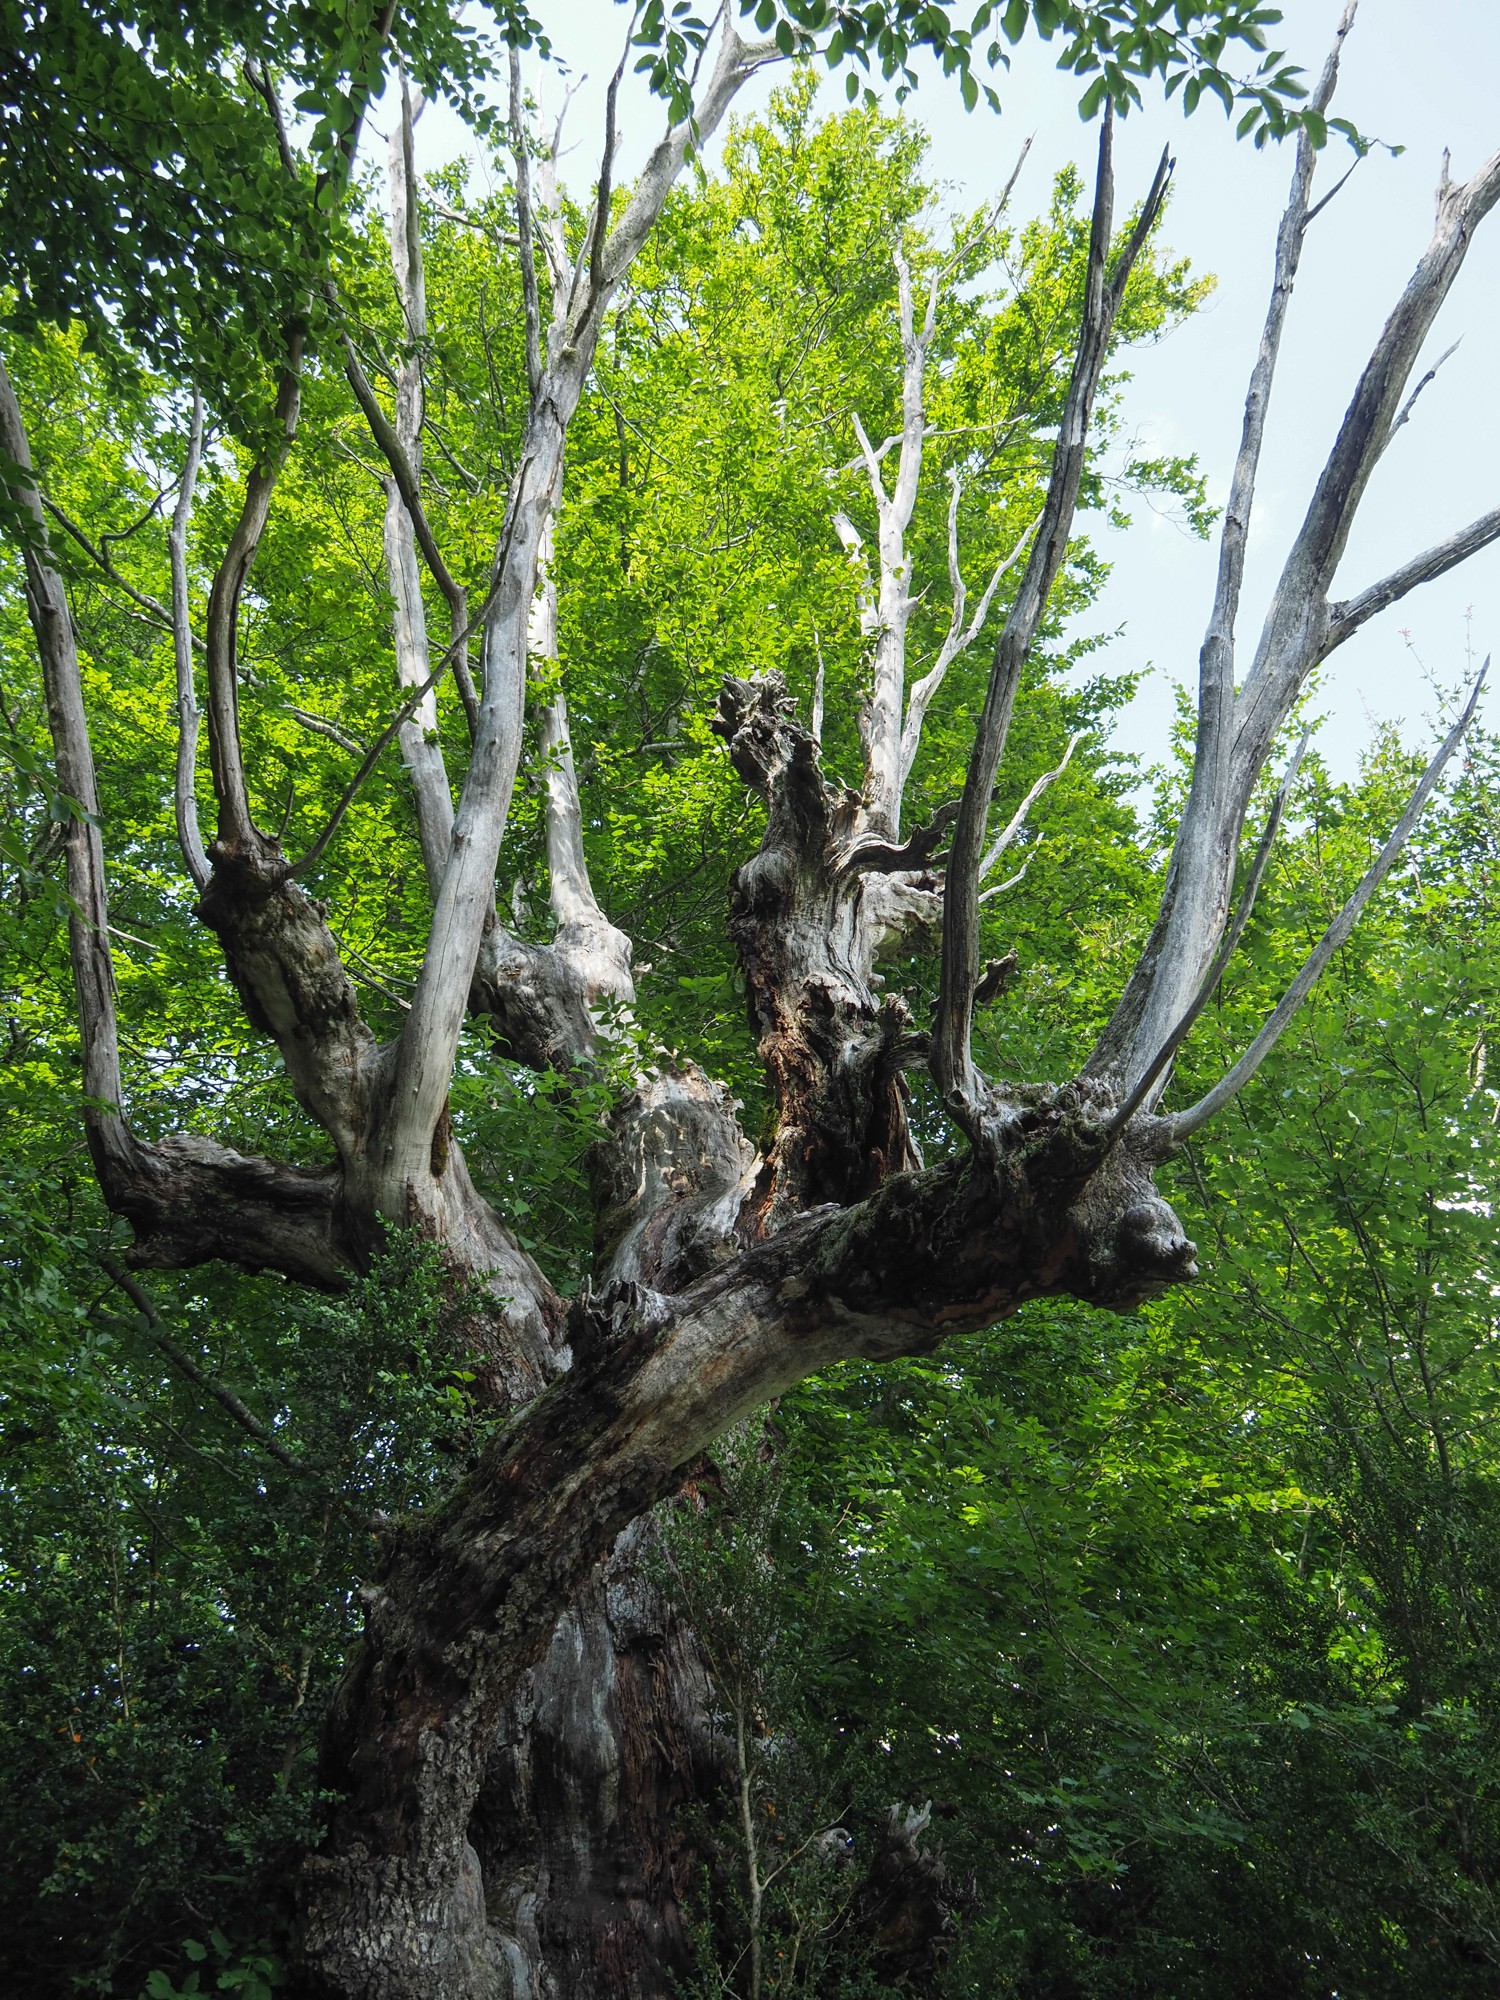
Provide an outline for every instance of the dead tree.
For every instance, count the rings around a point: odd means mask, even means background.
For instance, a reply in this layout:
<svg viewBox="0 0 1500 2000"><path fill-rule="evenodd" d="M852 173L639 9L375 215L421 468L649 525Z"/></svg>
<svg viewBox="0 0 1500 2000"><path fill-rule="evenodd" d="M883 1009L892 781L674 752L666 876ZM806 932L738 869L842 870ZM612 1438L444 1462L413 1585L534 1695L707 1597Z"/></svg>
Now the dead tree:
<svg viewBox="0 0 1500 2000"><path fill-rule="evenodd" d="M237 614L282 466L295 441L303 360L293 329L277 400L278 442L249 477L214 580L202 636L216 827L206 847L197 831L191 781L197 721L185 590L176 589L190 478L173 529L181 749L176 808L200 916L216 935L250 1021L272 1040L331 1157L309 1170L195 1137L147 1141L122 1103L103 838L73 627L8 378L0 377L0 442L31 522L24 539L27 602L41 658L60 790L84 809L65 829L70 935L84 1062L85 1121L100 1188L130 1223L135 1270L180 1269L213 1259L335 1287L378 1246L390 1224L421 1230L490 1302L473 1314L496 1424L474 1471L422 1519L392 1526L378 1572L364 1588L365 1631L331 1709L322 1781L337 1798L326 1841L302 1869L301 1988L347 2000L479 2000L479 1995L662 1992L671 1921L669 1866L651 1849L692 1751L693 1717L670 1724L672 1661L632 1647L629 1586L609 1601L599 1565L726 1426L812 1370L923 1352L1042 1296L1123 1310L1193 1276L1195 1251L1152 1176L1179 1145L1244 1085L1388 868L1473 713L1472 699L1354 897L1245 1055L1200 1104L1159 1109L1172 1057L1242 928L1274 830L1260 844L1238 909L1231 902L1247 815L1257 783L1311 671L1379 611L1500 535L1500 510L1343 599L1333 589L1352 520L1408 402L1407 382L1477 226L1500 196L1500 153L1465 183L1441 184L1433 237L1378 340L1316 483L1247 671L1237 682L1235 643L1245 544L1275 359L1307 227L1316 156L1305 136L1279 235L1272 295L1220 543L1218 586L1200 663L1195 767L1156 926L1094 1051L1077 1077L997 1080L979 1074L970 1049L985 877L1007 838L990 824L1018 681L1057 579L1075 517L1092 407L1121 298L1158 213L1171 166L1164 157L1138 219L1119 241L1113 229L1111 123L1100 134L1086 285L1066 405L1044 502L1004 619L966 779L954 809L907 835L903 794L933 676L906 692L904 513L920 469L923 331L903 277L907 381L894 492L879 488L885 450L861 442L881 495L865 784L858 796L824 778L813 734L774 675L729 680L713 723L742 782L765 802L767 830L730 883L729 924L776 1110L775 1139L758 1151L739 1129L727 1092L693 1066L661 1059L620 1097L598 1149L598 1288L570 1305L478 1194L449 1126L449 1081L465 1021L490 1019L508 1051L540 1066L586 1065L609 1016L632 999L628 945L590 889L560 699L546 717L549 849L555 922L549 945L508 932L496 908L495 876L521 753L529 654L549 651L550 529L575 412L606 313L652 227L693 136L685 119L665 132L634 188L614 202L611 169L620 70L608 94L602 171L580 245L558 223L558 201L534 199L512 69L530 415L488 589L471 605L450 576L422 511L421 352L425 325L408 116L391 154L396 275L409 336L392 422L347 352L349 379L390 471L385 543L398 613L399 722L431 891L431 923L420 975L399 1035L381 1044L364 1021L338 946L303 881L335 829L300 858L254 822L239 732ZM941 939L941 994L931 1025L915 1021L875 973L881 954L919 930ZM697 133L717 128L740 86L774 51L745 46L724 20L695 80ZM457 801L421 704L452 670L466 695L472 759ZM927 1062L959 1143L941 1164L924 1167L908 1124L903 1072ZM419 558L449 613L440 653L425 625ZM594 1731L576 1774L543 1759ZM553 312L543 325L536 249L551 263ZM966 636L958 552L953 557L955 644ZM532 1731L528 1754L496 1762L497 1744ZM1313 102L1323 110L1333 92L1337 46Z"/></svg>

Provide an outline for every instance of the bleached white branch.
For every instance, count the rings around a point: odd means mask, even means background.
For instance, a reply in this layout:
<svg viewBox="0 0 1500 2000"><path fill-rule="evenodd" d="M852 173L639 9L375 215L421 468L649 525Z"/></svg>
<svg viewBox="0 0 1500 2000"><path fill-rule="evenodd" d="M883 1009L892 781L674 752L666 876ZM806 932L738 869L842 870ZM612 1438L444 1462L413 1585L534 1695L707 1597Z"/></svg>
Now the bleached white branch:
<svg viewBox="0 0 1500 2000"><path fill-rule="evenodd" d="M1042 843L1044 836L1038 839L1036 845L1026 857L1021 866L1015 873L1004 881L981 892L978 900L981 904L994 898L1019 885L1026 875Z"/></svg>
<svg viewBox="0 0 1500 2000"><path fill-rule="evenodd" d="M746 46L721 11L711 67L690 115L671 124L653 149L607 235L595 230L580 257L565 313L548 342L541 382L532 401L499 541L484 616L484 684L476 734L419 978L393 1060L390 1128L383 1135L382 1169L395 1188L430 1174L432 1138L443 1115L481 943L492 918L495 870L509 815L524 733L528 620L535 590L538 553L559 492L567 432L594 357L606 313L654 226L690 149L708 143L740 89L762 64L776 58L776 45ZM524 256L530 231L522 230Z"/></svg>
<svg viewBox="0 0 1500 2000"><path fill-rule="evenodd" d="M1076 748L1086 731L1077 731L1070 739L1063 758L1058 766L1039 777L1030 788L1010 820L986 852L980 867L980 881L988 876L1022 831L1032 808L1037 802L1065 772Z"/></svg>
<svg viewBox="0 0 1500 2000"><path fill-rule="evenodd" d="M980 1083L972 1058L971 1029L979 959L978 902L986 853L986 827L1020 679L1066 553L1085 465L1090 420L1113 329L1130 278L1160 214L1173 164L1165 150L1135 225L1111 265L1113 116L1107 108L1101 128L1083 307L1069 388L1053 457L1046 498L1021 583L1002 628L965 781L945 882L941 985L930 1056L933 1078L947 1108L973 1139L981 1132Z"/></svg>
<svg viewBox="0 0 1500 2000"><path fill-rule="evenodd" d="M431 674L429 637L417 558L418 522L427 527L420 499L425 398L424 361L428 324L414 157L414 127L418 113L401 75L401 117L388 142L388 181L392 272L403 319L403 341L396 371L393 473L387 478L383 536L387 575L393 597L393 627L398 677L407 694L428 684ZM412 786L420 842L429 889L435 893L448 859L453 827L452 795L439 735L435 689L429 688L398 731L402 755ZM451 617L458 631L467 626L467 603L461 588L442 565Z"/></svg>
<svg viewBox="0 0 1500 2000"><path fill-rule="evenodd" d="M1490 663L1486 658L1462 714L1424 774L1400 820L1366 875L1327 929L1278 1006L1270 1014L1251 1045L1214 1088L1191 1107L1164 1120L1170 1142L1177 1146L1193 1135L1238 1094L1270 1054L1334 954L1348 938L1363 909L1397 860L1440 777L1471 723Z"/></svg>
<svg viewBox="0 0 1500 2000"><path fill-rule="evenodd" d="M909 693L902 740L902 787L909 778L918 750L926 715L952 664L974 645L987 622L999 585L1022 557L1037 522L1030 521L1010 551L998 560L968 627L963 626L966 597L959 557L957 519L961 485L955 474L948 521L948 557L952 604L949 627L932 668L914 684Z"/></svg>
<svg viewBox="0 0 1500 2000"><path fill-rule="evenodd" d="M1435 319L1462 266L1477 226L1500 199L1500 153L1461 186L1443 179L1433 236L1379 335L1348 406L1269 603L1252 670L1235 692L1234 625L1244 561L1244 545L1272 368L1307 217L1313 160L1304 134L1280 236L1273 298L1247 401L1244 436L1223 532L1218 592L1202 656L1197 740L1191 788L1170 865L1160 914L1113 1017L1087 1065L1088 1074L1111 1076L1129 1091L1180 1018L1216 952L1229 910L1234 860L1250 799L1278 734L1317 663L1380 607L1497 537L1500 523L1486 517L1345 606L1330 604L1330 591L1371 476L1410 401L1406 387ZM1336 81L1340 47L1352 21L1351 3L1311 104L1325 110Z"/></svg>
<svg viewBox="0 0 1500 2000"><path fill-rule="evenodd" d="M1214 992L1248 924L1279 828L1311 734L1305 731L1278 788L1237 909L1195 998L1111 1120L1110 1138L1122 1133L1169 1067Z"/></svg>

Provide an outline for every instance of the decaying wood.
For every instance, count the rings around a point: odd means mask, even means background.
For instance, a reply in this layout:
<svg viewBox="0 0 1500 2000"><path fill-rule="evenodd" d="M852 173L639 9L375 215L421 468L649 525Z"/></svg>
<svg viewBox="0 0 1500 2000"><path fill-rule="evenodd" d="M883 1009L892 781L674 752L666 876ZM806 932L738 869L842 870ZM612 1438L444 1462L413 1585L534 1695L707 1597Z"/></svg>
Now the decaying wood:
<svg viewBox="0 0 1500 2000"><path fill-rule="evenodd" d="M1268 397L1312 203L1315 152L1301 141L1221 539L1216 595L1201 655L1196 763L1156 926L1084 1073L1060 1085L980 1077L970 1048L973 1007L1002 1000L1016 957L979 963L984 886L1066 757L997 833L989 820L1017 688L1065 558L1085 466L1091 413L1125 288L1154 228L1171 166L1165 156L1133 229L1114 241L1110 120L1101 132L1085 291L1071 380L1042 511L968 612L952 492L947 546L952 617L934 666L908 690L909 532L922 472L925 374L944 266L918 320L909 267L897 258L903 429L877 449L855 423L879 525L876 575L842 516L872 660L862 789L833 785L776 674L728 678L713 723L736 773L765 804L765 835L732 878L728 921L776 1117L762 1148L748 1142L725 1089L681 1059L639 1049L601 1128L592 1164L599 1291L564 1301L472 1185L448 1115L448 1086L465 1021L480 1016L510 1057L567 1076L597 1066L634 1004L630 945L593 893L558 641L554 532L567 436L605 319L681 168L772 50L744 46L721 13L689 119L667 130L630 193L611 199L615 72L600 180L577 245L566 241L552 141L533 204L518 61L511 73L530 409L484 604L471 610L445 564L422 504L425 301L409 100L391 141L392 259L405 333L389 415L349 343L345 371L389 470L384 528L400 718L433 914L422 967L398 1034L382 1045L364 1020L336 938L274 836L255 825L239 727L238 608L297 424L302 335L290 329L271 450L251 471L209 594L204 652L216 836L205 851L194 811L195 702L185 543L202 428L198 406L170 542L178 702L177 818L187 865L250 1021L275 1042L295 1095L329 1142L326 1165L296 1168L181 1134L148 1144L131 1130L122 1093L99 802L73 630L17 401L0 368L0 442L23 510L27 604L42 664L64 826L89 1144L106 1201L133 1226L135 1267L181 1268L215 1257L331 1288L367 1261L392 1223L422 1231L477 1294L467 1324L496 1426L472 1471L420 1522L393 1524L364 1596L366 1628L329 1718L321 1768L333 1804L326 1843L300 1877L302 1988L342 2000L489 2000L500 1995L663 1993L684 1944L679 1899L689 1862L670 1814L717 1783L702 1718L683 1694L692 1645L640 1581L641 1520L729 1424L817 1368L917 1354L1055 1294L1122 1311L1193 1275L1195 1254L1152 1172L1251 1075L1391 864L1474 712L1473 697L1374 865L1248 1051L1197 1107L1159 1113L1172 1059L1246 923L1292 777L1282 791L1235 917L1228 914L1246 813L1265 763L1313 667L1381 609L1500 535L1496 511L1343 602L1331 596L1353 519L1380 456L1409 409L1408 380L1478 224L1500 198L1500 157L1440 195L1434 237L1374 349L1283 570L1248 678L1235 686L1236 622ZM901 830L902 797L949 665L977 639L1022 551L961 798L917 831ZM537 945L501 922L494 891L530 698L538 708L553 936ZM472 618L483 658L467 774L454 801L431 687L466 646ZM942 939L941 998L931 1026L881 984L881 958ZM924 1168L908 1122L905 1071L925 1060L962 1144ZM447 652L433 661L418 555L449 610ZM1325 111L1337 78L1337 45L1313 99ZM665 1775L642 1748L656 1737L672 1746ZM543 324L536 244L552 280Z"/></svg>

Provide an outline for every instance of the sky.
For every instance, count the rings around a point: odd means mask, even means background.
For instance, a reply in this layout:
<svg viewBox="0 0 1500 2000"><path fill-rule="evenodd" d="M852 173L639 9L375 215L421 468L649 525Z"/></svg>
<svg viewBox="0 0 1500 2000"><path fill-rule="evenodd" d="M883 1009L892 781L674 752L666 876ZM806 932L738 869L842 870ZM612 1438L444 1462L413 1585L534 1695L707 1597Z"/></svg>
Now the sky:
<svg viewBox="0 0 1500 2000"><path fill-rule="evenodd" d="M1465 179L1500 145L1500 0L1364 0L1346 49L1334 111L1401 152L1373 151L1310 230L1281 355L1251 533L1240 655L1248 659L1262 610L1372 342L1428 240L1444 150ZM1156 346L1135 352L1124 407L1128 431L1148 455L1197 453L1216 503L1226 494L1270 282L1275 231L1292 169L1290 146L1255 151L1209 101L1189 121L1146 88L1145 109L1122 124L1115 147L1119 206L1144 192L1163 144L1178 161L1161 242L1218 281L1208 305ZM1459 342L1387 453L1367 495L1334 594L1350 595L1500 501L1500 211L1479 232L1419 367ZM1500 549L1491 549L1376 619L1324 668L1314 707L1324 718L1317 741L1338 776L1350 776L1382 723L1395 723L1414 746L1435 738L1452 691L1500 639ZM1113 572L1080 631L1118 634L1088 668L1144 674L1115 740L1149 765L1165 756L1177 683L1191 683L1213 588L1215 552L1170 514L1137 501L1131 528L1117 532L1096 514L1081 521ZM1089 171L1097 134L1077 118L1078 81L1056 72L1048 46L1033 39L1012 52L1012 70L997 79L1003 111L964 113L956 87L929 66L905 108L929 133L928 169L943 209L972 209L1003 187L1024 138L1034 138L1010 211L1018 218L1045 206L1054 172L1071 160ZM617 58L628 14L616 0L535 0L576 91L563 176L584 192L596 170L604 83ZM1285 0L1277 44L1315 75L1330 43L1342 0ZM641 90L623 110L619 176L627 177L659 130L661 109ZM459 122L437 106L417 126L418 170L429 171L468 147ZM546 107L561 101L562 76L531 58L527 70ZM1314 199L1342 175L1351 156L1337 139L1324 155ZM761 105L781 72L774 68L737 100L739 116ZM837 76L824 89L830 112L845 101Z"/></svg>

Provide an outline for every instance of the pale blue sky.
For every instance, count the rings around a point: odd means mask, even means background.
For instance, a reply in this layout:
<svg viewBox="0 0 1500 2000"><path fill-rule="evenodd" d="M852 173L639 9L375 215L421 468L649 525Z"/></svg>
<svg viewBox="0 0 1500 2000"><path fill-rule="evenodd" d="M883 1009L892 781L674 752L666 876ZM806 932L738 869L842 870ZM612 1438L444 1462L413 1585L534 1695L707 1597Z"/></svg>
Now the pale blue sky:
<svg viewBox="0 0 1500 2000"><path fill-rule="evenodd" d="M1443 149L1451 149L1454 175L1468 176L1500 143L1500 0L1364 0L1347 50L1336 110L1404 151L1370 156L1311 231L1282 356L1254 527L1242 654L1252 646L1255 620L1374 336L1427 241ZM1190 120L1148 98L1146 111L1123 126L1117 156L1122 201L1145 187L1161 145L1170 143L1179 160L1166 241L1220 281L1209 307L1158 347L1137 355L1127 421L1151 451L1200 453L1215 500L1223 497L1238 437L1244 387L1264 312L1274 233L1291 166L1288 150L1236 144L1222 115L1208 103ZM1352 592L1500 501L1500 212L1480 232L1433 339L1430 358L1461 341L1391 449L1366 500L1339 584ZM1432 735L1438 710L1422 667L1448 685L1464 676L1469 609L1476 656L1500 647L1500 551L1490 550L1379 619L1329 664L1319 705L1329 718L1319 740L1340 773L1349 773L1380 720L1396 718L1415 741ZM1213 553L1171 519L1138 505L1134 527L1120 534L1093 517L1087 525L1115 572L1085 630L1124 629L1101 659L1112 667L1154 669L1120 727L1119 743L1149 761L1163 754L1175 680L1191 680L1212 588ZM930 168L955 205L972 206L999 190L1027 133L1035 140L1014 200L1017 213L1041 206L1060 164L1091 161L1095 134L1076 118L1077 84L1052 70L1045 45L1029 43L1000 83L1004 114L964 113L953 85L931 73L907 106L931 133ZM603 81L616 58L626 16L614 0L540 0L559 55L588 77L570 111L571 171L582 186L595 172ZM1341 0L1287 0L1279 41L1309 72L1321 65ZM660 113L642 94L624 113L623 174L655 135ZM419 167L450 157L465 135L440 111L418 127ZM1335 144L1323 163L1327 185L1342 172L1348 155ZM549 103L561 95L556 79L537 77ZM837 79L827 92L830 109L843 101Z"/></svg>

